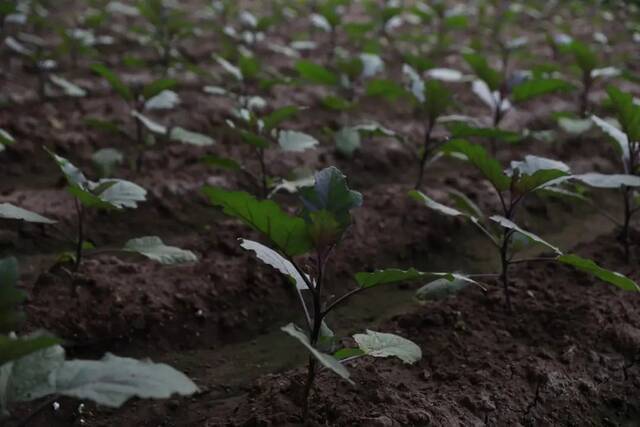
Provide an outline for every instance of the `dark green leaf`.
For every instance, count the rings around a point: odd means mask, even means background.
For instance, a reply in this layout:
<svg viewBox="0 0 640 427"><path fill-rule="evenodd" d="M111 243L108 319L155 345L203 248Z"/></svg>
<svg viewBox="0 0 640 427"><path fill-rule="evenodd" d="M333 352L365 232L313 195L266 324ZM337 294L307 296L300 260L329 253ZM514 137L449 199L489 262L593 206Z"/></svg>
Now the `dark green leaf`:
<svg viewBox="0 0 640 427"><path fill-rule="evenodd" d="M299 108L295 106L285 106L274 111L267 116L263 117L264 127L265 132L268 132L273 129L277 127L284 121L290 118L295 115L299 112Z"/></svg>
<svg viewBox="0 0 640 427"><path fill-rule="evenodd" d="M555 92L567 92L572 90L575 88L569 83L560 79L535 79L531 80L528 80L523 83L516 86L512 92L512 98L514 102L522 102L527 101L536 97Z"/></svg>
<svg viewBox="0 0 640 427"><path fill-rule="evenodd" d="M339 82L339 79L337 75L326 68L309 60L300 60L294 65L299 74L302 78L316 84L332 86L336 86Z"/></svg>
<svg viewBox="0 0 640 427"><path fill-rule="evenodd" d="M23 357L40 350L59 344L59 340L53 337L45 336L22 338L14 339L1 335L0 336L0 366L6 363Z"/></svg>
<svg viewBox="0 0 640 427"><path fill-rule="evenodd" d="M462 56L477 76L487 84L491 91L499 90L502 83L502 78L499 72L491 67L489 65L486 59L483 55L476 53L469 53Z"/></svg>
<svg viewBox="0 0 640 427"><path fill-rule="evenodd" d="M263 234L283 253L290 256L305 254L312 246L310 238L308 234L306 222L301 218L287 215L275 202L268 200L260 201L246 192L233 192L214 187L207 186L202 189L204 193L214 205L221 206L226 214L240 219L250 226Z"/></svg>
<svg viewBox="0 0 640 427"><path fill-rule="evenodd" d="M454 140L444 145L442 151L446 153L456 153L463 154L467 159L471 163L494 185L497 190L502 191L508 190L510 186L511 180L504 172L497 160L491 157L481 145L473 144L463 140Z"/></svg>
<svg viewBox="0 0 640 427"><path fill-rule="evenodd" d="M132 101L134 97L130 89L114 72L104 65L97 63L99 64L94 64L91 68L94 72L103 77L109 83L113 90L117 92L121 97L127 101Z"/></svg>
<svg viewBox="0 0 640 427"><path fill-rule="evenodd" d="M604 269L591 260L580 257L574 254L566 254L557 258L559 262L570 265L579 270L593 275L606 282L614 285L624 290L638 292L640 289L637 284L629 278L619 273Z"/></svg>

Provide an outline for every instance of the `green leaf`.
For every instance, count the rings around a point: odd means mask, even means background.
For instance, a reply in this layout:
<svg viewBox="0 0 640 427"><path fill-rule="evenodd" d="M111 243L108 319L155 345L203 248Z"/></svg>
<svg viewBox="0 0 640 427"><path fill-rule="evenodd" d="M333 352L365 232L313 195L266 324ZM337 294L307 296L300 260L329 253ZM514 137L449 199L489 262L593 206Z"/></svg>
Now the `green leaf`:
<svg viewBox="0 0 640 427"><path fill-rule="evenodd" d="M554 251L557 254L561 256L562 252L558 247L554 246L535 234L527 231L521 228L516 224L510 220L504 217L497 215L495 215L488 218L505 228L513 230L518 232L535 242L541 244Z"/></svg>
<svg viewBox="0 0 640 427"><path fill-rule="evenodd" d="M343 348L333 353L333 357L341 361L345 360L345 359L363 356L366 354L360 349L358 348Z"/></svg>
<svg viewBox="0 0 640 427"><path fill-rule="evenodd" d="M592 128L593 122L589 119L583 119L567 117L560 117L558 120L558 124L562 130L570 134L577 135L581 134L586 132Z"/></svg>
<svg viewBox="0 0 640 427"><path fill-rule="evenodd" d="M158 123L137 111L131 111L131 115L141 122L147 130L155 134L161 135L163 136L167 134L168 129L163 124Z"/></svg>
<svg viewBox="0 0 640 427"><path fill-rule="evenodd" d="M444 279L440 278L428 283L416 291L416 299L424 301L430 300L431 301L440 300L460 292L471 284L470 280L465 280L461 278L456 278L453 280Z"/></svg>
<svg viewBox="0 0 640 427"><path fill-rule="evenodd" d="M564 264L570 265L579 270L593 275L601 280L614 285L624 290L631 291L639 291L640 287L632 280L625 276L619 273L604 269L591 260L580 257L574 254L566 254L557 258L558 261Z"/></svg>
<svg viewBox="0 0 640 427"><path fill-rule="evenodd" d="M169 139L183 143L200 147L213 145L215 143L214 139L206 135L199 133L190 131L185 129L181 127L172 127L169 133Z"/></svg>
<svg viewBox="0 0 640 427"><path fill-rule="evenodd" d="M484 138L490 140L502 141L506 143L515 143L519 142L523 139L523 135L520 133L509 131L498 128L484 127L484 128L472 126L462 122L454 122L449 125L448 128L454 138L473 138L471 137Z"/></svg>
<svg viewBox="0 0 640 427"><path fill-rule="evenodd" d="M560 50L570 53L574 56L576 63L583 73L589 73L598 66L598 59L595 53L590 48L590 47L576 40L560 46Z"/></svg>
<svg viewBox="0 0 640 427"><path fill-rule="evenodd" d="M210 166L228 170L241 170L241 165L233 159L225 158L214 155L207 155L202 158L202 161L206 164Z"/></svg>
<svg viewBox="0 0 640 427"><path fill-rule="evenodd" d="M346 99L339 96L334 95L330 95L325 97L321 101L322 105L327 108L333 110L342 111L347 110L351 108L357 104L351 102Z"/></svg>
<svg viewBox="0 0 640 427"><path fill-rule="evenodd" d="M394 101L399 98L405 95L406 93L405 89L402 86L391 80L379 79L374 79L367 82L366 93L367 96L377 96L385 98L391 101Z"/></svg>
<svg viewBox="0 0 640 427"><path fill-rule="evenodd" d="M33 353L53 346L60 343L55 337L43 336L17 338L15 339L0 335L0 368L7 363L21 358ZM2 395L2 391L0 389L0 395Z"/></svg>
<svg viewBox="0 0 640 427"><path fill-rule="evenodd" d="M0 128L0 145L11 145L15 143L15 139L6 131L4 129ZM0 148L0 151L2 151L2 148Z"/></svg>
<svg viewBox="0 0 640 427"><path fill-rule="evenodd" d="M89 190L103 201L118 209L129 208L137 208L137 203L145 201L147 192L145 189L130 181L119 179L102 179L95 183L91 183Z"/></svg>
<svg viewBox="0 0 640 427"><path fill-rule="evenodd" d="M36 213L16 206L9 203L0 203L0 218L5 219L11 219L20 220L32 223L52 224L57 222L57 221L50 219Z"/></svg>
<svg viewBox="0 0 640 427"><path fill-rule="evenodd" d="M284 254L290 256L300 255L309 251L312 246L307 230L307 224L302 218L289 216L274 202L270 200L261 201L247 193L227 191L216 187L204 186L203 191L213 205L221 206L226 214L240 219L247 224L264 235Z"/></svg>
<svg viewBox="0 0 640 427"><path fill-rule="evenodd" d="M380 358L392 357L396 357L408 364L412 364L418 361L422 358L422 352L419 346L409 340L394 334L378 332L367 330L365 334L356 334L352 336L361 350L367 355Z"/></svg>
<svg viewBox="0 0 640 427"><path fill-rule="evenodd" d="M613 189L625 186L630 187L640 187L640 176L620 174L610 174L589 173L585 174L573 175L570 178L579 181L591 187Z"/></svg>
<svg viewBox="0 0 640 427"><path fill-rule="evenodd" d="M452 95L451 93L444 84L437 80L426 80L424 89L425 97L424 107L432 123L435 123L435 120L446 112L448 108L452 105Z"/></svg>
<svg viewBox="0 0 640 427"><path fill-rule="evenodd" d="M355 274L356 281L361 288L371 288L379 285L394 284L405 282L415 281L421 279L433 277L439 277L453 280L454 276L449 273L430 273L419 271L413 268L406 270L392 268L371 272L360 272Z"/></svg>
<svg viewBox="0 0 640 427"><path fill-rule="evenodd" d="M304 278L296 269L292 263L281 255L276 251L258 242L246 239L239 239L241 243L240 245L243 249L254 252L257 258L286 276L295 284L296 288L300 290L308 290L309 288ZM311 278L307 274L307 280L311 282Z"/></svg>
<svg viewBox="0 0 640 427"><path fill-rule="evenodd" d="M302 343L307 349L321 364L352 384L354 384L352 380L350 380L350 375L347 369L334 357L328 354L320 352L320 351L313 347L308 337L302 330L292 323L280 328L288 334Z"/></svg>
<svg viewBox="0 0 640 427"><path fill-rule="evenodd" d="M282 150L286 152L301 152L313 148L320 143L312 136L302 132L287 130L279 131L278 138L278 142Z"/></svg>
<svg viewBox="0 0 640 427"><path fill-rule="evenodd" d="M258 148L268 148L270 144L269 140L268 140L262 136L252 132L240 128L239 132L243 141L244 142L250 145L252 145Z"/></svg>
<svg viewBox="0 0 640 427"><path fill-rule="evenodd" d="M476 75L485 82L491 91L499 90L502 83L502 78L499 72L491 67L489 65L486 59L483 55L476 53L469 53L462 56Z"/></svg>
<svg viewBox="0 0 640 427"><path fill-rule="evenodd" d="M91 68L93 72L95 72L106 80L112 88L117 93L125 100L129 102L134 100L134 96L130 89L120 78L120 77L107 67L105 65L97 63L99 64L93 64Z"/></svg>
<svg viewBox="0 0 640 427"><path fill-rule="evenodd" d="M363 199L361 193L349 189L345 175L335 167L331 166L320 171L315 174L315 182L314 186L304 187L299 190L305 210L305 216L308 217L310 213L323 210L331 213L339 223L343 230L350 224L351 220L350 210L354 208L361 207Z"/></svg>
<svg viewBox="0 0 640 427"><path fill-rule="evenodd" d="M84 89L64 78L51 74L49 77L50 81L63 90L64 94L71 97L83 97L87 95L87 91Z"/></svg>
<svg viewBox="0 0 640 427"><path fill-rule="evenodd" d="M635 103L632 93L625 93L614 87L609 87L607 90L610 100L616 113L618 119L621 124L624 131L630 140L636 142L640 141L640 106Z"/></svg>
<svg viewBox="0 0 640 427"><path fill-rule="evenodd" d="M434 200L423 193L419 191L415 190L411 190L408 194L412 198L418 202L433 210L435 210L442 214L455 217L458 216L473 217L466 213L461 211L442 204Z"/></svg>
<svg viewBox="0 0 640 427"><path fill-rule="evenodd" d="M113 121L100 119L95 117L87 117L82 120L88 127L104 132L115 134L120 134L121 130L117 123Z"/></svg>
<svg viewBox="0 0 640 427"><path fill-rule="evenodd" d="M45 147L45 150L51 155L58 165L68 182L69 186L78 186L82 188L85 188L89 182L82 172L67 159L57 155Z"/></svg>
<svg viewBox="0 0 640 427"><path fill-rule="evenodd" d="M144 103L144 109L149 111L152 110L170 110L175 108L181 102L178 94L171 90L164 90L149 99Z"/></svg>
<svg viewBox="0 0 640 427"><path fill-rule="evenodd" d="M342 155L348 158L352 157L355 151L359 149L361 145L361 141L360 134L358 130L352 127L344 127L334 134L334 139L335 137L336 150Z"/></svg>
<svg viewBox="0 0 640 427"><path fill-rule="evenodd" d="M556 92L567 92L575 89L572 85L565 81L560 79L551 79L540 78L536 79L528 80L516 86L512 91L512 98L514 102L524 102L543 95Z"/></svg>
<svg viewBox="0 0 640 427"><path fill-rule="evenodd" d="M145 100L148 100L158 95L163 91L172 89L177 86L177 81L174 79L158 79L146 85L143 89L142 93Z"/></svg>
<svg viewBox="0 0 640 427"><path fill-rule="evenodd" d="M326 68L309 60L300 60L294 65L299 74L302 78L316 84L332 86L338 85L339 81L338 76Z"/></svg>
<svg viewBox="0 0 640 427"><path fill-rule="evenodd" d="M173 265L177 264L197 262L198 258L192 251L186 250L176 247L165 245L163 241L157 236L145 236L127 241L123 249L124 251L138 253L150 259L165 265Z"/></svg>
<svg viewBox="0 0 640 427"><path fill-rule="evenodd" d="M91 158L94 165L98 170L100 176L105 177L112 174L115 168L119 165L124 161L124 157L121 151L113 148L105 148L97 151L93 154Z"/></svg>
<svg viewBox="0 0 640 427"><path fill-rule="evenodd" d="M610 123L592 114L591 120L616 143L616 150L621 156L625 169L628 168L628 164L630 157L630 145L628 136L622 131Z"/></svg>
<svg viewBox="0 0 640 427"><path fill-rule="evenodd" d="M446 153L459 153L464 155L470 163L471 163L494 185L497 190L502 191L509 190L511 179L504 173L502 168L498 161L490 156L482 146L476 144L472 144L463 140L453 140L443 146L442 151Z"/></svg>
<svg viewBox="0 0 640 427"><path fill-rule="evenodd" d="M300 111L298 107L294 106L285 106L274 111L268 115L263 117L264 129L266 133L277 127L283 122L297 114Z"/></svg>
<svg viewBox="0 0 640 427"><path fill-rule="evenodd" d="M459 191L454 189L449 189L448 193L450 197L453 201L457 209L471 216L478 218L482 218L484 214L478 206L467 196L463 193Z"/></svg>

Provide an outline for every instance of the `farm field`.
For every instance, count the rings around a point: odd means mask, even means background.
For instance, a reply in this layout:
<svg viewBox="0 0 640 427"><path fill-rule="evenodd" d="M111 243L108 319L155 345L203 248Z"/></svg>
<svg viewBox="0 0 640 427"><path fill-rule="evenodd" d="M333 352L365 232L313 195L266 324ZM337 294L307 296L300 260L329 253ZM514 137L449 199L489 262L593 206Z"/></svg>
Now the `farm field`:
<svg viewBox="0 0 640 427"><path fill-rule="evenodd" d="M111 426L640 426L640 227L640 4L628 1L376 0L139 0L0 0L0 426Z"/></svg>

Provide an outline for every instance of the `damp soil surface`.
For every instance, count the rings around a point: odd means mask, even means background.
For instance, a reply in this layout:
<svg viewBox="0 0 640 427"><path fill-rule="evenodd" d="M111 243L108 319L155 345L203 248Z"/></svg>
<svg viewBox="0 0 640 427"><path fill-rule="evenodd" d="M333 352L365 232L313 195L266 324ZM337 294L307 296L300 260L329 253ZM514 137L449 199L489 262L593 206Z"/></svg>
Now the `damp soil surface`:
<svg viewBox="0 0 640 427"><path fill-rule="evenodd" d="M44 328L65 339L69 356L97 358L106 352L170 363L193 378L202 391L196 396L159 401L132 401L115 411L86 404L80 413L78 400L60 399L60 410L52 411L49 400L28 422L28 426L275 426L299 424L305 357L304 349L279 330L282 325L303 319L291 284L238 247L237 238L261 239L256 233L210 206L199 190L206 184L253 191L251 184L232 172L215 170L200 161L207 154L250 159L252 152L223 130L232 103L203 93L208 80L188 72L178 76L182 106L154 118L216 137L213 147L198 148L162 142L145 151L142 171L126 163L113 173L142 185L150 193L139 209L110 214L94 213L87 218L87 236L99 248L119 248L130 238L158 234L166 243L194 251L200 260L192 265L167 267L142 259L105 252L89 255L77 273L57 260L62 252L72 250L76 223L73 203L55 166L41 146L47 146L96 177L90 156L99 148L114 147L133 160L138 152L123 134L106 135L85 125L86 116L115 120L132 133L127 108L82 61L76 69L63 60L61 73L89 91L87 97L72 100L60 95L41 100L34 91L37 80L23 60L2 48L0 82L6 90L0 124L19 141L0 153L0 202L10 202L58 220L58 224L46 227L0 222L0 254L19 257L22 287L28 292L26 332ZM502 425L640 426L640 367L640 299L559 265L540 263L513 267L513 311L506 311L501 286L489 281L486 293L473 287L452 298L421 305L413 299L417 284L378 289L360 295L329 318L330 326L351 346L350 335L368 328L398 334L419 344L424 358L411 367L396 360L357 359L348 363L355 387L321 371L313 395L310 424L355 426L433 425L438 426ZM317 87L275 87L262 95L278 107L296 103L310 108L286 126L315 135L321 144L314 152L284 156L275 150L266 154L272 175L287 176L295 168L319 169L334 164L348 176L350 187L364 193L364 206L354 214L354 221L327 272L327 294L338 295L354 287L353 273L388 267L494 274L498 267L490 245L463 221L443 218L407 198L416 176L416 159L400 144L389 138L367 138L352 159L340 156L322 129L375 120L406 135L410 141L421 141L424 125L406 106L368 101L350 114L329 112L320 105ZM633 245L631 264L624 264L616 228L589 207L552 199L531 198L519 213L518 224L603 266L640 281L640 247ZM614 172L619 167L617 157L602 135L593 132L577 137L558 132L552 142L528 138L518 145L499 147L496 156L506 165L528 153L564 160L577 172ZM450 159L434 164L426 173L423 191L443 202L449 189L461 190L488 212L499 208L490 186L461 162ZM572 95L554 95L518 108L505 118L505 128L543 130L556 126L548 112L575 108ZM104 61L133 79L150 80L151 70L128 70L119 59L124 50L148 59L150 52L112 32L119 42L104 53ZM203 37L203 42L185 46L200 66L221 73L210 55L223 49L214 37ZM486 115L486 111L465 86L451 86L466 115ZM265 49L261 54L273 69L291 75L291 63ZM609 212L621 212L616 195L595 194L599 204ZM33 413L42 402L16 407L14 422ZM295 195L277 194L274 199L293 211ZM441 58L446 66L464 68L457 54ZM399 74L399 66L389 54L390 74ZM605 96L599 85L592 94L594 103ZM527 56L515 59L530 67ZM287 36L280 31L272 35L276 40ZM325 39L318 50L326 53Z"/></svg>

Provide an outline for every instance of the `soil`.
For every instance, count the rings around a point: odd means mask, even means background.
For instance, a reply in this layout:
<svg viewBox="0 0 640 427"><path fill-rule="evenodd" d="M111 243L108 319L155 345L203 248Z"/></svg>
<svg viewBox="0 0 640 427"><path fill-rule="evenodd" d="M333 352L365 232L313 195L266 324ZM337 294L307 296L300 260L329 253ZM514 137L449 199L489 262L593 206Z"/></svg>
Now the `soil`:
<svg viewBox="0 0 640 427"><path fill-rule="evenodd" d="M237 237L260 239L257 234L211 207L199 191L205 183L254 191L241 175L210 168L200 160L206 154L248 159L253 153L222 129L233 103L201 92L208 79L182 70L178 90L183 105L172 111L153 115L157 120L211 135L218 141L212 148L196 148L162 141L145 151L142 172L126 164L116 170L116 176L131 180L149 190L148 202L120 214L92 213L87 222L88 237L98 248L115 249L134 236L159 235L167 243L196 252L199 263L168 268L140 258L102 253L88 256L77 273L57 262L60 252L72 250L76 224L73 203L53 162L41 147L49 147L95 177L90 155L99 148L114 147L124 152L128 161L138 155L133 143L123 134L107 135L85 125L85 116L115 119L132 132L126 105L87 69L91 61L82 59L76 69L63 57L60 72L90 92L86 98L73 99L57 96L41 101L34 90L36 79L24 61L2 46L0 84L9 103L0 109L0 125L19 141L0 154L0 202L11 202L60 221L47 227L7 222L0 223L0 255L17 255L21 266L21 286L28 292L26 332L44 328L65 339L70 356L96 358L107 352L169 363L187 373L203 391L195 396L161 401L132 401L116 411L64 399L56 412L48 405L27 422L31 426L274 426L299 424L305 354L301 346L279 331L281 325L302 319L290 283L238 247ZM446 300L420 305L412 299L417 284L377 290L359 296L328 319L333 329L344 338L368 328L398 334L420 344L424 359L411 367L396 360L360 359L347 363L356 384L354 388L326 371L320 374L313 396L312 425L377 426L414 425L454 426L495 425L640 426L640 369L635 365L640 351L640 299L561 266L545 263L514 267L513 312L505 312L501 288L493 282L486 293L474 288ZM447 219L418 206L405 195L415 181L416 163L412 153L391 138L367 138L352 160L339 155L322 128L375 120L419 142L425 125L405 106L365 99L360 108L347 114L328 112L318 104L324 89L302 85L295 90L281 85L264 94L276 107L293 104L310 106L297 119L286 122L286 127L314 134L322 143L316 151L284 156L275 149L266 154L272 175L289 176L292 169L338 166L349 178L349 186L363 193L365 201L329 269L327 293L337 295L354 286L353 273L389 267L493 273L498 268L490 246L463 221ZM586 206L532 197L521 211L518 224L604 266L640 280L638 236L634 235L632 264L624 264L615 228ZM619 168L616 155L600 133L593 132L577 137L558 132L552 143L529 138L517 145L500 147L496 155L505 165L530 153L566 161L575 172L614 172ZM447 189L460 189L488 212L499 206L489 187L474 171L453 160L443 160L428 170L423 191L444 202ZM543 130L557 127L548 114L575 108L571 95L552 95L519 107L505 118L504 128ZM105 50L103 60L132 79L150 81L153 70L131 70L120 64L124 50L151 61L154 52L131 43L114 27L108 30L119 42ZM213 36L200 43L186 43L184 49L210 72L221 72L207 57L223 48ZM468 116L486 116L485 108L465 86L453 84L457 102ZM260 46L259 52L273 69L290 75L291 62ZM619 213L618 197L602 192L595 197L604 208ZM17 406L9 427L38 408L38 403ZM631 48L612 34L606 34L618 44L606 57L622 56ZM464 69L458 54L442 58L442 66ZM275 200L293 211L296 196L278 193ZM400 64L389 54L390 75L400 75ZM591 95L595 106L605 97L602 84ZM520 56L517 65L532 66L526 55ZM539 25L528 22L526 30L534 34ZM71 19L60 9L55 18ZM280 30L272 38L288 40ZM327 39L318 51L327 54ZM550 57L548 49L540 49L539 55ZM637 94L638 86L625 82Z"/></svg>

